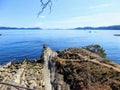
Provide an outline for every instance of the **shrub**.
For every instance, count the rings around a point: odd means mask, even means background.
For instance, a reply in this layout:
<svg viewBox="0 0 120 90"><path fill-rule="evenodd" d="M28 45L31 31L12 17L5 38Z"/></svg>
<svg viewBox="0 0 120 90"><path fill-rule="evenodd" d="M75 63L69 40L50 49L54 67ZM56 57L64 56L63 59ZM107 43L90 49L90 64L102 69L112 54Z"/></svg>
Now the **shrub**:
<svg viewBox="0 0 120 90"><path fill-rule="evenodd" d="M82 47L90 51L99 55L104 58L106 57L106 55L105 51L101 46L96 44L97 45L91 45L84 47Z"/></svg>

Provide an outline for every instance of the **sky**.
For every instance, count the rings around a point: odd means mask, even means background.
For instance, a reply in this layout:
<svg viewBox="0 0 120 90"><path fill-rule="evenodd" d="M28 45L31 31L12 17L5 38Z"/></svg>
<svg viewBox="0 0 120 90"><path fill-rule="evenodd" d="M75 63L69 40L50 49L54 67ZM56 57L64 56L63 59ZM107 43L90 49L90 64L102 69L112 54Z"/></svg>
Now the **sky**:
<svg viewBox="0 0 120 90"><path fill-rule="evenodd" d="M41 8L40 7L41 5L40 0L0 0L0 26L19 27L32 27L51 28L72 28L90 26L96 27L100 26L119 25L120 25L120 0L52 0L53 2L52 10L50 14L49 8L46 8L46 9L42 14L38 16L38 12L39 12Z"/></svg>

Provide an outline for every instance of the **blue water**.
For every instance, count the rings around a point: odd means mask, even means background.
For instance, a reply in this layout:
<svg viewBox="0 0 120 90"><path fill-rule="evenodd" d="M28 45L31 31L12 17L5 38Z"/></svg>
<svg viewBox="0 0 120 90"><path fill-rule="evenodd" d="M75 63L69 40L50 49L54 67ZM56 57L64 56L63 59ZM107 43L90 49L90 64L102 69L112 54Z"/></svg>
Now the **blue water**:
<svg viewBox="0 0 120 90"><path fill-rule="evenodd" d="M0 30L0 34L2 34L2 36L0 36L0 64L3 64L11 60L16 61L22 60L25 56L30 57L28 58L32 59L36 58L39 59L42 49L42 45L45 44L50 47L54 50L61 50L66 49L70 47L81 47L92 44L98 44L102 46L106 51L107 55L107 58L110 59L115 62L120 64L120 36L115 36L112 34L120 34L120 31L114 30L102 30L100 31L96 30L92 30L91 34L89 31L81 30Z"/></svg>

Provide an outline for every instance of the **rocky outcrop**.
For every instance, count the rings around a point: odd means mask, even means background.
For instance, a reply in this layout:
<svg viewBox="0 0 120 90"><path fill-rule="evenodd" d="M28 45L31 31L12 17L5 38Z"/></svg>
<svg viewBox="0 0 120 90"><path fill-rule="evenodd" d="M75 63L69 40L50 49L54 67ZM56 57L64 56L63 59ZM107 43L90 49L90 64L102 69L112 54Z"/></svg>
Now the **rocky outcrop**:
<svg viewBox="0 0 120 90"><path fill-rule="evenodd" d="M90 51L85 48L70 48L62 51L58 51L56 52L51 49L44 46L43 52L42 52L41 56L41 60L29 61L26 58L23 62L15 63L8 62L6 65L0 66L0 90L120 90L120 65L117 64L111 61L107 60L96 53Z"/></svg>
<svg viewBox="0 0 120 90"><path fill-rule="evenodd" d="M120 90L120 65L118 65L110 61L103 58L97 54L88 50L84 48L70 48L66 50L54 52L50 48L46 48L48 49L45 49L43 56L46 56L42 59L45 59L45 66L49 66L50 74L50 79L52 87L52 90ZM46 61L47 62L49 63L46 64ZM47 88L46 90L48 90Z"/></svg>
<svg viewBox="0 0 120 90"><path fill-rule="evenodd" d="M44 65L43 72L43 76L45 83L45 89L48 90L70 90L68 85L64 81L63 75L62 75L58 73L57 74L56 62L53 61L57 58L57 53L53 51L49 48L44 48L41 58L44 59Z"/></svg>
<svg viewBox="0 0 120 90"><path fill-rule="evenodd" d="M35 61L36 62L29 62L25 61L22 63L14 63L16 64L9 63L5 65L0 67L0 90L42 90L46 89L44 87L44 81L42 77L42 66L43 68L42 64L39 63Z"/></svg>
<svg viewBox="0 0 120 90"><path fill-rule="evenodd" d="M54 57L57 56L57 53L52 51L50 48L44 48L41 58L42 59L44 60L43 71L43 76L45 83L45 89L48 90L52 90L52 88L51 83L54 77L53 76L55 72L51 72L51 69L53 65L51 59L52 61Z"/></svg>

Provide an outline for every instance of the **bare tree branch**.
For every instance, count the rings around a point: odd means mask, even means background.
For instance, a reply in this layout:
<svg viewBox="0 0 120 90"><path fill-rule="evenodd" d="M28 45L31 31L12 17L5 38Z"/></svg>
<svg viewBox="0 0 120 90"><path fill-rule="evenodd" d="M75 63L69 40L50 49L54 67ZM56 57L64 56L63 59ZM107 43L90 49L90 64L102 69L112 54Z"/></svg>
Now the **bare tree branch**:
<svg viewBox="0 0 120 90"><path fill-rule="evenodd" d="M52 0L47 0L45 3L45 0L40 0L41 6L41 10L39 11L38 16L42 13L43 13L46 8L47 8L48 6L51 13L52 4Z"/></svg>

